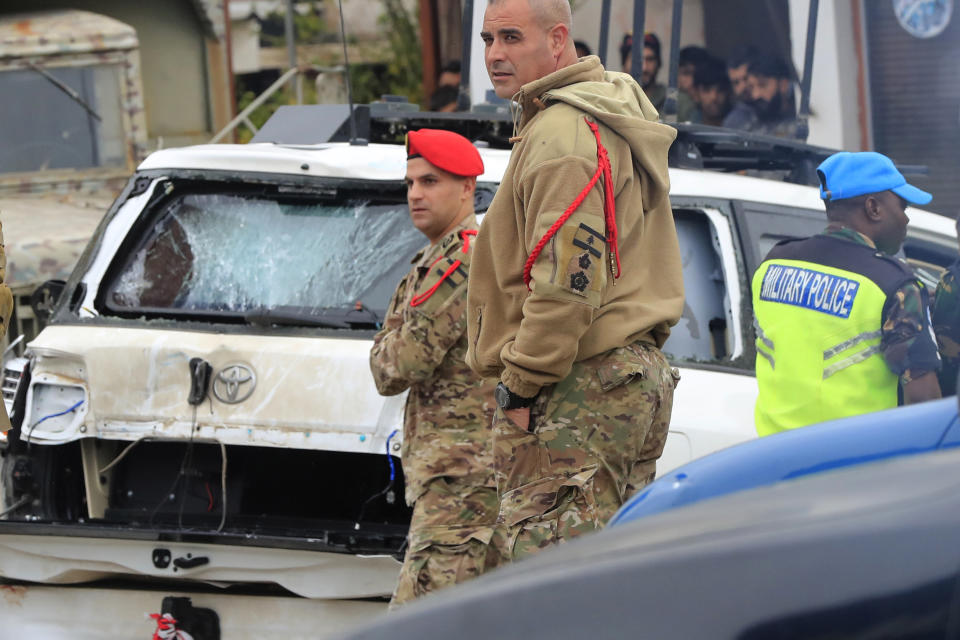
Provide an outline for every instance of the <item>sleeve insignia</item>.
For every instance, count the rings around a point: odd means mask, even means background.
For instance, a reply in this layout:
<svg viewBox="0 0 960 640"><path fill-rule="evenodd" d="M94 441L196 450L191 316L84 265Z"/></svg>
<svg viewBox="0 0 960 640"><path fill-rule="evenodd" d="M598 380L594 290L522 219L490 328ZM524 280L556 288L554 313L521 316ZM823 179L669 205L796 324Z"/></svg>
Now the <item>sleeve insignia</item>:
<svg viewBox="0 0 960 640"><path fill-rule="evenodd" d="M578 292L584 292L589 285L590 281L586 274L582 271L570 275L570 288Z"/></svg>

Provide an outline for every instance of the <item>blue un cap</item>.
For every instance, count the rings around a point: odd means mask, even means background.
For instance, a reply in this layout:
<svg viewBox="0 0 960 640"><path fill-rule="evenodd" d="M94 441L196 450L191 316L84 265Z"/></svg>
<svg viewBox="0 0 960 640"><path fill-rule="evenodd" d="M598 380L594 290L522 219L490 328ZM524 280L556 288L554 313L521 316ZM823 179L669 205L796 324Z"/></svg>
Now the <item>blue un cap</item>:
<svg viewBox="0 0 960 640"><path fill-rule="evenodd" d="M874 152L839 152L829 157L819 165L817 172L821 183L820 198L826 201L845 199L889 190L913 205L924 205L932 201L932 195L909 184L890 159L882 154Z"/></svg>

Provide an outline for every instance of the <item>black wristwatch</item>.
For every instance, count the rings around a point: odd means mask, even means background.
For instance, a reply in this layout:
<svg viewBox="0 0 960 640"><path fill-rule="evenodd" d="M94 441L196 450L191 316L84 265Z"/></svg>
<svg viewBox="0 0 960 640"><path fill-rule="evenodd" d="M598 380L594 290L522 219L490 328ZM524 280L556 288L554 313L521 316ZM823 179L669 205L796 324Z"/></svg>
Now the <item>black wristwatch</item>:
<svg viewBox="0 0 960 640"><path fill-rule="evenodd" d="M522 397L510 391L501 381L495 389L495 399L499 408L506 410L510 410L524 408L531 406L536 398L536 396L530 397Z"/></svg>

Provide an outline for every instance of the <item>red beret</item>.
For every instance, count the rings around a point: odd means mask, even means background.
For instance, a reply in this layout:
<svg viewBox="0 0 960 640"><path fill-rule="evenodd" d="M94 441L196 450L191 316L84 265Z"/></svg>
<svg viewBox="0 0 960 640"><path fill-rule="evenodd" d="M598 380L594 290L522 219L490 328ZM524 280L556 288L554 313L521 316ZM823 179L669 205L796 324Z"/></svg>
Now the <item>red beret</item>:
<svg viewBox="0 0 960 640"><path fill-rule="evenodd" d="M475 177L484 173L484 166L478 150L469 140L458 134L446 130L426 129L408 132L406 143L408 158L422 157L436 167L455 175L465 177Z"/></svg>

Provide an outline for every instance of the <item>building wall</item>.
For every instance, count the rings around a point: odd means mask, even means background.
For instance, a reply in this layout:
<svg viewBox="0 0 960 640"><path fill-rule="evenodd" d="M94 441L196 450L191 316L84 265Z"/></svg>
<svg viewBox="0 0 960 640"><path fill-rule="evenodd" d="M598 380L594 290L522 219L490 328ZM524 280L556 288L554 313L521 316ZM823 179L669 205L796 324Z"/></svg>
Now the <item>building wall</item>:
<svg viewBox="0 0 960 640"><path fill-rule="evenodd" d="M190 0L165 0L161 2L132 2L128 0L3 0L1 13L10 13L69 8L86 10L113 17L130 25L136 30L139 37L148 135L154 145L158 137L163 137L163 146L176 146L208 139L213 128L213 109L208 94L208 54L205 34L198 13Z"/></svg>
<svg viewBox="0 0 960 640"><path fill-rule="evenodd" d="M832 2L821 2L818 15L812 81L810 131L809 143L826 147L854 151L870 148L870 140L864 138L860 121L870 115L864 111L868 102L861 97L864 86L858 57L856 32L858 15L853 5L861 0L836 0ZM802 75L805 56L810 0L790 0L790 15L792 54L795 67ZM798 90L797 103L799 107L800 94Z"/></svg>
<svg viewBox="0 0 960 640"><path fill-rule="evenodd" d="M232 64L234 73L240 74L253 73L261 70L260 51L260 26L255 18L231 21Z"/></svg>
<svg viewBox="0 0 960 640"><path fill-rule="evenodd" d="M346 30L351 38L366 38L382 36L378 20L382 12L382 0L343 0L343 13ZM337 2L333 0L326 0L327 14L331 16L331 22L338 20ZM402 0L404 6L411 11L416 10L417 0Z"/></svg>

